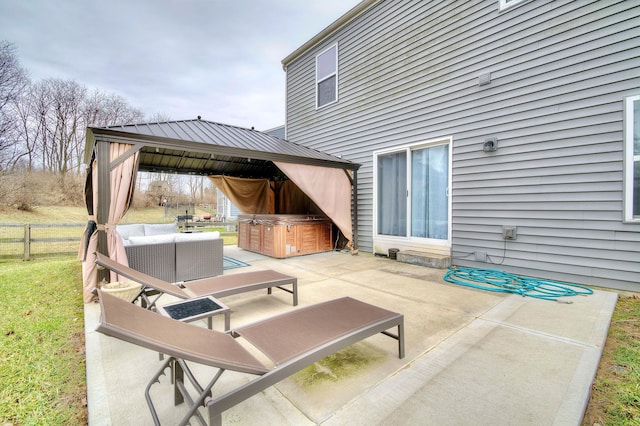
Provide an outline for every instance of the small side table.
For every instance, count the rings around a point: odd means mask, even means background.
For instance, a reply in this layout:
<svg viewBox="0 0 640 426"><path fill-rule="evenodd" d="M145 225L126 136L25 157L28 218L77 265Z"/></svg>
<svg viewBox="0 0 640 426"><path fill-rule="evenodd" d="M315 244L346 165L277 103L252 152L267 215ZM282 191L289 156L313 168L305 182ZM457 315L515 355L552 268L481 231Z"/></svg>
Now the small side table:
<svg viewBox="0 0 640 426"><path fill-rule="evenodd" d="M212 318L214 315L225 314L225 331L229 331L230 327L230 309L218 300L211 296L204 296L175 302L158 307L158 311L163 315L174 319L186 322L190 322L202 319L207 318L208 322L208 328L212 329Z"/></svg>

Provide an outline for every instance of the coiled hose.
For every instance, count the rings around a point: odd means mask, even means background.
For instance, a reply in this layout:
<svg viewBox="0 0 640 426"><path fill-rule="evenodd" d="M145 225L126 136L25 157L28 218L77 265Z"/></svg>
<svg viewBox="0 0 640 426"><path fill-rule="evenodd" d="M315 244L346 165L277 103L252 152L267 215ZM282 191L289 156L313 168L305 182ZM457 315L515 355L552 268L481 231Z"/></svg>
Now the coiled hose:
<svg viewBox="0 0 640 426"><path fill-rule="evenodd" d="M560 297L592 294L593 290L581 285L551 280L520 276L499 270L451 266L443 277L445 281L455 284L494 292L509 293L546 300L556 301Z"/></svg>

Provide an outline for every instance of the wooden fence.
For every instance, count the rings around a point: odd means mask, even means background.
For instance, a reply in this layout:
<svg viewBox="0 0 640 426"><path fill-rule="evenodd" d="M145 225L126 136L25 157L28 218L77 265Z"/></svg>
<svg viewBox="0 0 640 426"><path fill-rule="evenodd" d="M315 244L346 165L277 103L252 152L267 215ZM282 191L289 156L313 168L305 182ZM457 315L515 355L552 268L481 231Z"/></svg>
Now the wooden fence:
<svg viewBox="0 0 640 426"><path fill-rule="evenodd" d="M28 260L37 257L44 257L74 254L78 252L80 241L84 230L85 224L0 224L0 258L21 258Z"/></svg>
<svg viewBox="0 0 640 426"><path fill-rule="evenodd" d="M85 224L16 224L0 223L0 258L21 258L26 261L36 258L66 255L74 255L78 253ZM188 228L212 227L223 228L221 235L227 242L225 237L235 238L237 234L237 223L211 223L195 225L190 223Z"/></svg>

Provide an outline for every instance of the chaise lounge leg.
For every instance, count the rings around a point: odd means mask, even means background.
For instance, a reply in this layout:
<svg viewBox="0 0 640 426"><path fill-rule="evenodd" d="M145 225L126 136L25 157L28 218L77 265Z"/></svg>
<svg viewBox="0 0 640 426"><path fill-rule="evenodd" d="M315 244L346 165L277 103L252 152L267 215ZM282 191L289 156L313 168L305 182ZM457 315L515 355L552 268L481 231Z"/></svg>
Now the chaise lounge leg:
<svg viewBox="0 0 640 426"><path fill-rule="evenodd" d="M383 331L382 334L393 338L397 340L398 342L399 357L400 359L404 358L405 354L404 335L404 330L403 317L397 325L398 331L396 335L388 331Z"/></svg>
<svg viewBox="0 0 640 426"><path fill-rule="evenodd" d="M214 413L210 408L209 413L209 425L212 426L222 426L222 418L221 413Z"/></svg>
<svg viewBox="0 0 640 426"><path fill-rule="evenodd" d="M174 405L178 405L184 403L184 398L178 386L178 383L184 383L184 371L181 366L179 362L173 361L173 373L174 395Z"/></svg>
<svg viewBox="0 0 640 426"><path fill-rule="evenodd" d="M164 375L164 370L169 367L172 362L174 362L174 358L170 357L163 363L156 373L152 378L148 384L145 390L145 397L148 405L155 425L161 425L156 411L150 396L150 389L152 385L159 381L160 376Z"/></svg>
<svg viewBox="0 0 640 426"><path fill-rule="evenodd" d="M398 326L398 336L399 354L399 358L402 359L405 357L404 333L404 327L403 320Z"/></svg>

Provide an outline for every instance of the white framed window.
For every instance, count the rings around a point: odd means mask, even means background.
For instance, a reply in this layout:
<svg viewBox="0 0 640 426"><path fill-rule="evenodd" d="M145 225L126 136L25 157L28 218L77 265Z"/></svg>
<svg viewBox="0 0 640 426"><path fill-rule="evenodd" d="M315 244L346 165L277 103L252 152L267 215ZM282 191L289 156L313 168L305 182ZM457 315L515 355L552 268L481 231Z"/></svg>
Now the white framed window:
<svg viewBox="0 0 640 426"><path fill-rule="evenodd" d="M451 177L451 159L450 150L451 138L446 138L374 153L375 210L374 225L374 233L376 237L426 241L445 245L450 243L450 205L449 188Z"/></svg>
<svg viewBox="0 0 640 426"><path fill-rule="evenodd" d="M522 2L526 0L499 0L499 9L502 10L506 9L517 4Z"/></svg>
<svg viewBox="0 0 640 426"><path fill-rule="evenodd" d="M624 157L624 220L640 222L640 95L625 98L625 134Z"/></svg>
<svg viewBox="0 0 640 426"><path fill-rule="evenodd" d="M334 44L316 56L316 108L320 108L338 101L338 45Z"/></svg>

